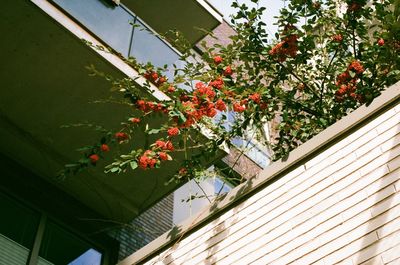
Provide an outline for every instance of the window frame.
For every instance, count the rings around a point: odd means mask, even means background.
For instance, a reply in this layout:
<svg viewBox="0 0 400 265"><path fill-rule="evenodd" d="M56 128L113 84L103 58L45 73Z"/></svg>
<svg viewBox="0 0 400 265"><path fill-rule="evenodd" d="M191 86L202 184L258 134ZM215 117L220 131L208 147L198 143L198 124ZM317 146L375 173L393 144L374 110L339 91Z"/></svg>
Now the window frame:
<svg viewBox="0 0 400 265"><path fill-rule="evenodd" d="M64 223L50 214L22 199L1 189L0 188L0 193L4 196L13 201L19 204L25 208L33 210L39 214L40 220L36 230L35 237L31 248L28 257L26 265L36 265L38 264L40 248L42 243L44 234L48 221L52 222L66 231L72 234L88 244L92 245L94 249L102 254L101 265L111 265L111 258L112 253L106 246L95 241L87 237L81 235L81 232L74 228Z"/></svg>

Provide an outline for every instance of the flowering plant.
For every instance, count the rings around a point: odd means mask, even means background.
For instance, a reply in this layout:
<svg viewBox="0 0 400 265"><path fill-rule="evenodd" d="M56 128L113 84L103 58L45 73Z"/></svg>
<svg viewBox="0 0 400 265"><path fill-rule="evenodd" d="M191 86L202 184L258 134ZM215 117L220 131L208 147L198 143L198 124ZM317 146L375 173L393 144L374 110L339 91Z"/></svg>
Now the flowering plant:
<svg viewBox="0 0 400 265"><path fill-rule="evenodd" d="M125 60L147 80L147 88L150 92L153 85L172 99L159 102L144 94L141 88L137 88L132 79L113 80L113 86L118 89L135 109L131 117L115 133L108 132L98 144L94 145L80 162L68 165L64 173L76 172L91 165L96 165L103 155L110 150L109 144L121 144L130 142L136 129L144 130L146 134L156 136L154 141L120 156L106 168L106 172L119 172L139 168L146 170L159 167L173 159L177 152L184 152L184 158L177 177L189 176L201 168L200 160L205 156L213 156L221 145L232 146L231 140L238 137L246 138L250 130L257 140L268 146L275 160L285 157L293 149L362 104L369 104L382 90L400 79L400 12L399 3L388 0L345 0L307 1L291 0L280 12L278 23L279 30L275 35L276 40L271 41L261 17L266 8L259 5L258 0L253 0L253 8L233 2L232 6L238 9L237 15L232 18L231 23L237 34L232 37L228 46L215 45L209 48L205 42L201 43L202 55L197 55L186 42L176 41L176 45L182 52L181 60L186 62L184 68L175 70L174 80L167 80L162 71L148 64L139 64L132 58ZM147 117L158 114L164 118L159 128L143 127ZM211 133L209 139L201 138L194 132L206 129ZM266 123L268 128L267 136L265 132ZM104 75L93 70L95 74Z"/></svg>

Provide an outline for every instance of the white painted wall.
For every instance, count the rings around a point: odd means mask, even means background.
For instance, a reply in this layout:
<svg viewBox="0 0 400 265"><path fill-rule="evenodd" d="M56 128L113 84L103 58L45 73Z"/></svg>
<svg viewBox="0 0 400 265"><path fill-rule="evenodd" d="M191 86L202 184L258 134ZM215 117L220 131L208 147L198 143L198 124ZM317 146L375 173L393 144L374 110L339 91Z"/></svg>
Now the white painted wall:
<svg viewBox="0 0 400 265"><path fill-rule="evenodd" d="M326 264L400 264L400 105L397 105L338 142L323 152L220 216L203 227L180 240L171 247L145 264L223 264Z"/></svg>

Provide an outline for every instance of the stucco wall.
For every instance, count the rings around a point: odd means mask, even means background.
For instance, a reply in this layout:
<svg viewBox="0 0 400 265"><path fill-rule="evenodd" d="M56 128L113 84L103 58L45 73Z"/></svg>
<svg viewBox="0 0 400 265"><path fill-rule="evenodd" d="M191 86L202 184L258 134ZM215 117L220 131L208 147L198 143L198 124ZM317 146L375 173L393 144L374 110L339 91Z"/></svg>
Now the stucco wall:
<svg viewBox="0 0 400 265"><path fill-rule="evenodd" d="M242 196L242 200L198 229L189 231L178 237L168 248L144 264L332 264L400 264L400 106L399 102L400 85L398 84L389 89L369 107L362 107L310 141L304 148L319 147L317 154L305 154L305 158L297 163L291 161L281 162L266 169L251 186L256 192ZM120 264L134 264L144 257L154 255L157 241L151 246L127 258ZM274 181L264 182L263 186L256 183L272 174L267 170L274 171L286 163L293 164ZM344 127L349 131L329 142L326 138L330 138L329 134L341 134ZM235 200L243 187L238 189L237 194L225 200ZM386 107L382 106L391 99L392 105ZM363 119L363 115L371 115L368 119ZM323 141L322 145L311 141ZM347 128L346 124L351 127L358 126L353 129ZM199 220L192 220L192 225ZM206 209L210 213L214 210Z"/></svg>

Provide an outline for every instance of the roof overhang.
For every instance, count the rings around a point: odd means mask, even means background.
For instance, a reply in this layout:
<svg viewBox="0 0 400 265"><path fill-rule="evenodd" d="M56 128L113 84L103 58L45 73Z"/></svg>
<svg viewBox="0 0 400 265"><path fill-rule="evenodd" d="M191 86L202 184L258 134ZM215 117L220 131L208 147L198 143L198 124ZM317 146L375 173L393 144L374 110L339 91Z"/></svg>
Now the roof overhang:
<svg viewBox="0 0 400 265"><path fill-rule="evenodd" d="M157 32L163 34L172 29L176 29L182 32L187 39L194 45L206 35L206 31L211 31L220 24L222 23L222 16L220 13L204 0L123 0L120 2L126 6L142 19Z"/></svg>
<svg viewBox="0 0 400 265"><path fill-rule="evenodd" d="M148 170L137 170L116 175L103 173L103 166L113 161L109 159L83 173L60 181L55 177L64 164L75 161L81 157L74 149L99 141L99 134L92 129L76 128L68 129L60 128L62 125L80 123L85 121L111 129L120 127L120 122L126 120L126 116L131 110L130 106L109 103L101 104L89 103L98 100L108 99L113 95L110 91L110 83L101 78L89 76L89 72L84 67L93 64L98 69L115 77L133 76L136 72L123 63L118 57L96 51L82 43L79 38L84 37L96 43L87 33L46 1L34 0L35 5L29 1L13 1L5 3L0 11L3 22L0 26L3 39L0 45L2 61L0 75L2 86L0 93L0 151L35 173L63 190L87 206L111 220L128 221L154 204L180 185L173 182L168 185L164 184L178 169L180 156L175 154L176 162L166 162L162 169ZM138 129L134 143L140 144L144 141L154 141L154 138L146 138L142 130ZM162 123L160 118L152 117L149 121L150 125ZM163 93L155 89L153 95L157 98L166 98ZM18 9L18 17L14 14ZM144 81L140 77L137 82Z"/></svg>

